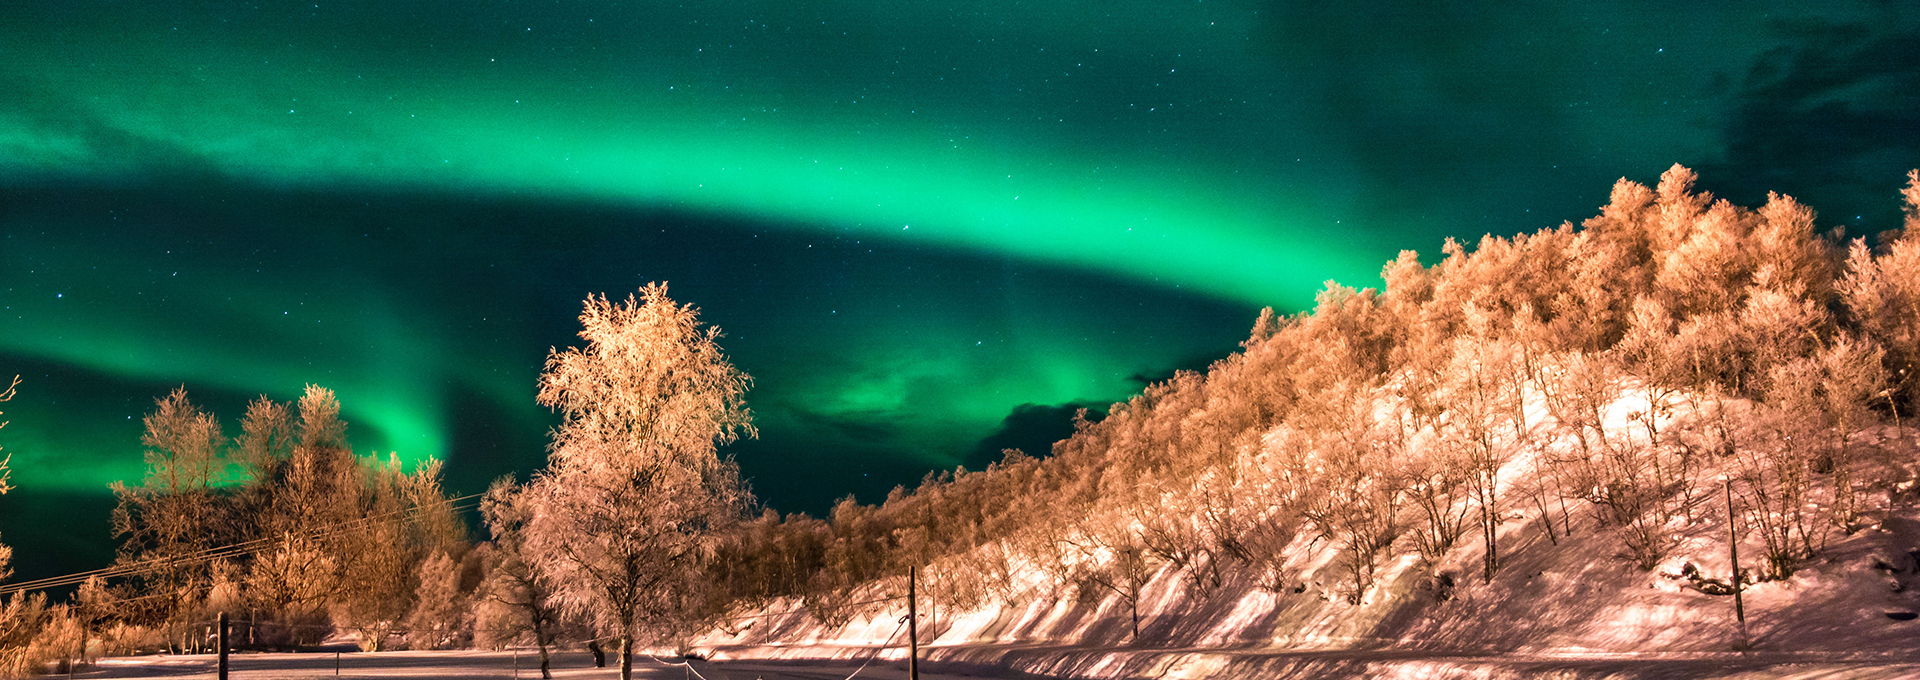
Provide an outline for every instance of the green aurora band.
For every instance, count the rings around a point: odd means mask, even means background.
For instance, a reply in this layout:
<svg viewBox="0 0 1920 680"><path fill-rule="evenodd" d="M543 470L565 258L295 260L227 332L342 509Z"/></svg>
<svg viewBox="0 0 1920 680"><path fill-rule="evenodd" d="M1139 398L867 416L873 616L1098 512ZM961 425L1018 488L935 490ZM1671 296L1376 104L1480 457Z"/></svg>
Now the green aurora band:
<svg viewBox="0 0 1920 680"><path fill-rule="evenodd" d="M955 75L972 81L940 88L951 53L927 51L874 62L915 71L910 92L874 92L860 80L887 77L870 64L822 83L810 69L761 65L769 56L844 60L819 53L856 45L877 56L908 49L905 35L849 37L818 21L809 35L777 39L723 30L633 33L636 12L596 20L588 10L522 17L502 3L500 24L526 24L524 30L450 30L444 45L425 35L404 43L317 16L314 25L279 24L245 11L233 17L153 17L140 28L110 23L127 32L110 47L88 42L16 45L1 52L16 64L14 90L61 95L0 127L0 166L11 175L144 175L180 163L273 184L439 188L660 205L823 229L847 226L875 236L966 249L984 249L1150 281L1171 282L1240 301L1300 305L1326 277L1363 279L1378 268L1379 248L1353 249L1339 232L1310 226L1335 220L1286 209L1320 192L1246 162L1224 164L1195 156L1197 144L1156 140L1152 127L1199 117L1183 99L1200 98L1245 54L1246 36L1197 27L1151 38L1169 51L1195 45L1193 58L1169 56L1165 83L1124 83L1128 89L1164 90L1148 99L1062 106L1053 98L1087 88L1074 83L1028 94L1053 79L1118 80L1111 72L1138 67L1099 53L1100 33L1063 32L1059 58L1057 78L1022 76L999 106L971 107L967 95L993 97L997 87L978 71ZM1245 105L1235 117L1208 126L1227 136L1260 124L1258 108ZM713 12L759 26L750 9ZM541 51L555 42L567 45L567 57ZM1115 145L1108 133L1134 138Z"/></svg>

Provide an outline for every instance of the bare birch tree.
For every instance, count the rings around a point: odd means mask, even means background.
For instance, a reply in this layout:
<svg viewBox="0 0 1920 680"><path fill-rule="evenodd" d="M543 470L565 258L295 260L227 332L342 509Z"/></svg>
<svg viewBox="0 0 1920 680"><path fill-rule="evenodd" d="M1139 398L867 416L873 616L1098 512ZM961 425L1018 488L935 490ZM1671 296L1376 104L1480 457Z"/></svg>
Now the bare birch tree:
<svg viewBox="0 0 1920 680"><path fill-rule="evenodd" d="M125 537L117 559L121 565L141 565L141 590L168 596L146 601L134 618L162 627L172 644L185 645L188 621L194 619L211 583L206 562L187 558L213 546L224 544L226 522L219 521L221 506L213 488L224 465L220 452L225 442L217 417L191 404L183 387L156 401L156 410L144 418L145 431L140 441L145 447L146 474L138 487L115 482L112 488L119 499L112 516L115 535Z"/></svg>
<svg viewBox="0 0 1920 680"><path fill-rule="evenodd" d="M1346 568L1353 590L1346 595L1350 604L1364 604L1379 563L1405 528L1397 516L1409 489L1403 453L1380 419L1375 389L1342 382L1319 393L1316 407L1302 409L1295 418L1303 435L1297 443L1307 448L1296 458L1302 466L1300 477L1311 481L1316 491L1307 495L1301 511L1321 537L1344 547L1348 553Z"/></svg>
<svg viewBox="0 0 1920 680"><path fill-rule="evenodd" d="M1478 510L1483 547L1483 576L1490 581L1499 567L1498 530L1502 520L1501 472L1514 453L1513 441L1523 433L1525 424L1516 420L1521 398L1521 378L1510 345L1502 341L1473 337L1456 337L1453 358L1437 396L1444 409L1438 430L1442 455L1465 463L1467 484Z"/></svg>
<svg viewBox="0 0 1920 680"><path fill-rule="evenodd" d="M510 628L525 628L532 633L539 652L542 678L551 678L550 649L559 630L560 613L552 601L551 590L535 569L535 561L527 548L527 530L533 516L532 497L512 482L511 477L503 477L491 486L481 504L481 512L499 550L499 561L488 575L476 598L505 610L507 615L494 618L504 620ZM476 625L487 629L493 625Z"/></svg>

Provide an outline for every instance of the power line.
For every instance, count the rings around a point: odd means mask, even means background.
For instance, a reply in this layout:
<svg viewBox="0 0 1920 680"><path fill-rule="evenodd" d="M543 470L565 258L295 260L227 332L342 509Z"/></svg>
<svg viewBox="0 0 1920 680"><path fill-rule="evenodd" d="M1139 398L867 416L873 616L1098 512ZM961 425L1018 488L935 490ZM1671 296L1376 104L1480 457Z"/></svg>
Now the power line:
<svg viewBox="0 0 1920 680"><path fill-rule="evenodd" d="M210 548L184 555L168 556L61 576L51 577L11 585L0 589L0 595L80 583L94 576L113 577L155 572L173 565L206 561L216 558L257 552L270 543L291 539L296 536L288 534ZM382 521L396 514L417 514L432 506L421 506L402 510L389 512L325 526L298 536L302 540L316 540L330 537ZM481 494L474 494L441 502L451 503L474 498ZM474 505L463 505L452 508L456 512L474 507Z"/></svg>
<svg viewBox="0 0 1920 680"><path fill-rule="evenodd" d="M451 510L456 513L477 507L478 503L463 503L484 495L476 493L440 501L433 504L386 512L319 527L299 535L289 533L205 549L184 555L167 556L92 570L34 580L0 587L0 596L13 595L29 591L81 584L94 577L105 578L124 577L157 572L175 566L211 561L218 558L254 554L267 549L271 544L291 540L322 540L387 521L410 520L439 504L454 504Z"/></svg>

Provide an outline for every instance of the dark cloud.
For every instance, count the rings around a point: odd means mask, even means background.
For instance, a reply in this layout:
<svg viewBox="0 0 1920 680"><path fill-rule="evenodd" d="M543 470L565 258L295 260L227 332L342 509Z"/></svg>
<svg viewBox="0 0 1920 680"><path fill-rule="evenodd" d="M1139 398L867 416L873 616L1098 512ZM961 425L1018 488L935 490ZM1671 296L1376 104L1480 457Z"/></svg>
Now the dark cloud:
<svg viewBox="0 0 1920 680"><path fill-rule="evenodd" d="M1104 416L1104 405L1072 403L1047 405L1029 403L1017 406L1004 420L999 430L979 441L963 463L968 470L981 470L1002 459L1006 450L1017 449L1030 456L1039 457L1050 455L1053 444L1072 435L1075 429L1074 418L1077 413L1086 410L1088 419L1096 422Z"/></svg>
<svg viewBox="0 0 1920 680"><path fill-rule="evenodd" d="M1739 204L1759 204L1770 190L1792 195L1821 212L1824 225L1846 224L1856 237L1899 225L1898 189L1908 168L1920 167L1920 23L1893 19L1873 23L1793 22L1776 27L1782 43L1764 53L1731 83L1731 111L1725 127L1726 163L1704 169L1703 184Z"/></svg>
<svg viewBox="0 0 1920 680"><path fill-rule="evenodd" d="M1658 42L1646 36L1650 13L1535 6L1522 13L1500 4L1399 2L1371 3L1363 8L1346 2L1276 2L1262 15L1266 54L1284 80L1276 84L1301 117L1291 127L1316 143L1283 152L1346 179L1344 190L1356 192L1369 220L1357 239L1395 233L1428 236L1432 229L1461 227L1458 213L1560 207L1577 200L1582 183L1604 184L1621 173L1620 120L1671 119L1674 113L1631 93L1629 82L1657 78L1674 90L1687 88L1660 71L1674 68L1648 60ZM1641 146L1667 146L1686 131L1686 125L1672 125L1637 140ZM1496 231L1511 228L1481 220L1464 228ZM1391 247L1433 247L1400 237Z"/></svg>
<svg viewBox="0 0 1920 680"><path fill-rule="evenodd" d="M814 438L851 440L868 444L896 444L901 432L898 420L899 414L888 412L830 414L799 408L785 409L786 415L806 429Z"/></svg>
<svg viewBox="0 0 1920 680"><path fill-rule="evenodd" d="M1181 371L1203 372L1216 362L1230 356L1239 350L1238 346L1223 347L1215 351L1189 354L1163 368L1144 370L1131 374L1128 379L1143 389L1149 385L1170 379Z"/></svg>

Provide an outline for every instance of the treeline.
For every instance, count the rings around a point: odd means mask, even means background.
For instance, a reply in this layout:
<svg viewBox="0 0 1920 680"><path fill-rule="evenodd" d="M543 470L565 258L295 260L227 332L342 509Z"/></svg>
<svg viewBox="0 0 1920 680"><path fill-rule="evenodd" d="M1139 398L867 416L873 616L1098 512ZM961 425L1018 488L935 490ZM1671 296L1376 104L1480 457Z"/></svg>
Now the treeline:
<svg viewBox="0 0 1920 680"><path fill-rule="evenodd" d="M621 304L590 297L581 316L587 347L553 352L541 380L539 402L561 413L548 466L523 485L504 477L484 494L453 498L443 491L436 459L405 471L396 455L384 460L353 455L333 392L314 385L294 404L260 398L249 405L236 437L226 437L218 417L193 405L183 388L158 401L142 424L146 473L138 485L114 484L113 528L121 546L114 565L89 573L0 586L0 676L28 675L106 655L204 651L213 644L213 622L223 612L236 622L235 647L288 650L346 633L364 649L441 649L536 644L543 676L553 644L587 645L604 664L604 651L619 651L623 678L631 675L632 640L670 644L696 632L720 592L706 579L717 539L739 526L751 501L734 463L716 455L715 446L754 432L743 396L751 379L728 363L694 309L669 300L664 285L650 285ZM474 543L459 512L478 508L491 539ZM69 602L50 603L46 588L78 586ZM0 571L11 554L0 547Z"/></svg>
<svg viewBox="0 0 1920 680"><path fill-rule="evenodd" d="M0 613L0 648L13 663L160 647L191 648L215 611L245 612L255 645L294 645L346 630L368 647L436 648L619 639L668 644L795 602L829 625L848 622L876 599L903 594L906 570L917 567L931 620L995 603L1115 597L1135 611L1149 582L1173 575L1198 599L1230 585L1297 591L1309 575L1288 571L1287 546L1305 538L1338 547L1340 575L1330 594L1362 607L1375 597L1377 570L1395 556L1414 555L1429 574L1465 561L1482 582L1501 574L1503 527L1520 520L1552 542L1583 531L1611 536L1638 568L1656 567L1730 479L1739 530L1764 542L1759 578L1788 579L1836 535L1854 531L1913 498L1917 467L1907 425L1920 399L1920 174L1909 174L1906 226L1868 242L1817 229L1813 211L1779 195L1751 210L1694 190L1694 173L1675 165L1653 189L1622 179L1598 217L1530 234L1484 238L1471 250L1451 240L1431 267L1407 251L1385 266L1381 290L1327 285L1312 311L1286 317L1263 311L1240 351L1199 373L1182 372L1091 420L1041 458L1013 450L987 470L940 472L871 506L844 499L825 519L760 510L716 446L753 433L743 396L750 382L719 353L717 332L652 284L621 304L589 297L582 314L584 347L553 352L541 381L540 402L562 413L547 467L526 484L500 481L480 503L491 540L471 542L431 462L408 474L395 462L352 456L332 394L314 387L295 404L255 401L234 438L178 392L146 419L147 475L138 486L116 487L121 557L61 606L16 589Z"/></svg>
<svg viewBox="0 0 1920 680"><path fill-rule="evenodd" d="M437 460L406 473L398 460L354 456L332 392L311 385L297 402L281 403L262 398L249 405L237 437L227 438L216 415L194 406L183 389L168 395L144 420L145 476L136 484L116 483L112 524L120 546L114 565L90 574L10 585L0 620L0 653L12 675L43 670L46 662L158 650L181 652L208 648L211 621L223 611L239 622L240 640L257 648L287 648L316 643L339 630L354 631L373 650L394 638L419 648L465 647L471 634L459 621L466 593L472 593L490 566L490 551L473 547L453 502L440 487ZM41 587L78 586L67 603L49 604Z"/></svg>
<svg viewBox="0 0 1920 680"><path fill-rule="evenodd" d="M850 619L849 601L901 592L907 567L918 567L935 612L1039 598L1115 596L1132 606L1155 575L1175 573L1197 598L1233 581L1296 589L1304 575L1284 571L1282 550L1298 536L1337 545L1343 576L1333 591L1356 605L1370 600L1376 571L1391 556L1414 553L1430 572L1450 556L1469 558L1481 580L1500 573L1500 528L1520 515L1553 542L1575 532L1609 532L1640 569L1655 567L1730 476L1741 532L1765 540L1761 578L1784 579L1822 551L1834 532L1852 532L1913 495L1916 464L1905 424L1920 402L1920 175L1909 175L1905 229L1878 235L1876 246L1817 228L1812 210L1778 194L1757 210L1739 207L1694 190L1695 174L1675 165L1654 189L1622 179L1597 218L1513 238L1485 237L1471 250L1448 240L1441 262L1426 267L1409 251L1384 267L1384 289L1357 290L1330 283L1311 312L1288 317L1263 313L1239 352L1199 373L1181 373L1089 422L1040 460L1015 451L987 470L940 473L871 507L844 500L827 520L767 513L727 535L712 569L736 605L758 606L782 597L799 598L830 624Z"/></svg>

